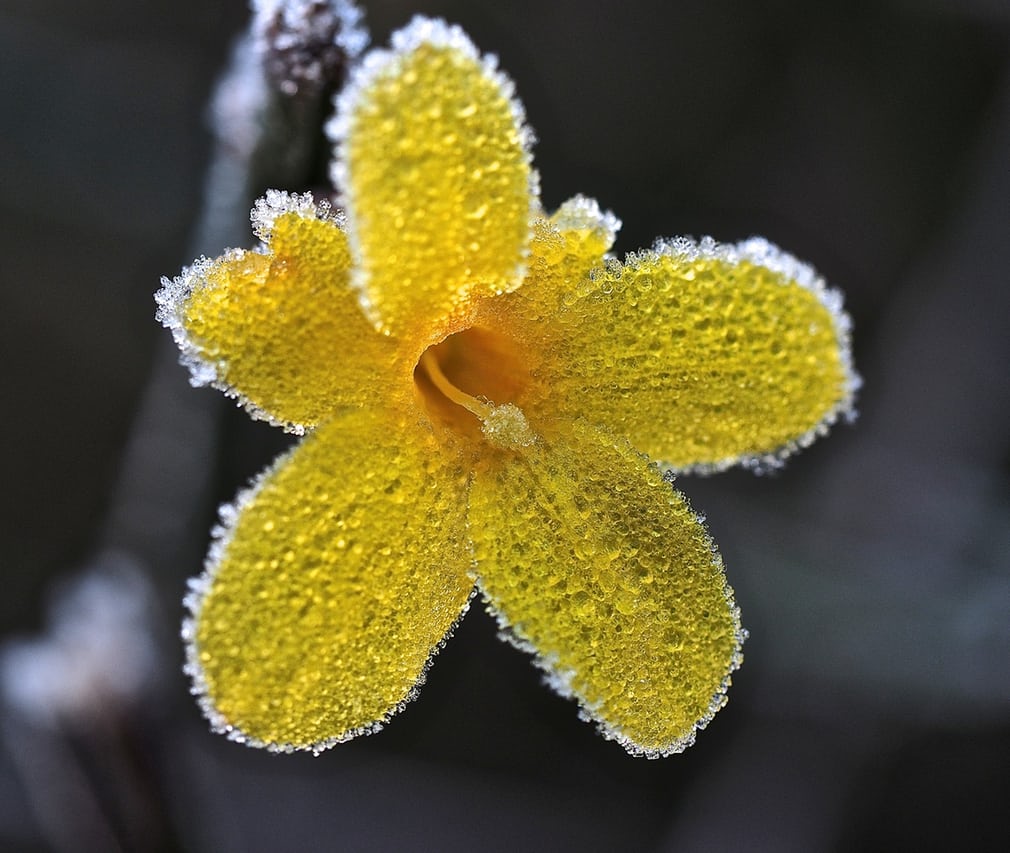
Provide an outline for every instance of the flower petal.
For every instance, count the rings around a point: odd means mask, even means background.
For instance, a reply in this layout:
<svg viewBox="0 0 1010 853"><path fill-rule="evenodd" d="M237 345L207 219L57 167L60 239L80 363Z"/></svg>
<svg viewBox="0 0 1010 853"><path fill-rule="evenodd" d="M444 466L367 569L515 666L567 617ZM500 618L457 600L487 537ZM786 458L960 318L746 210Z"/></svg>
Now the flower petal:
<svg viewBox="0 0 1010 853"><path fill-rule="evenodd" d="M415 320L426 325L451 311L465 296L505 292L520 285L529 241L529 223L536 197L536 181L530 165L530 134L523 124L523 110L513 96L513 85L497 70L495 57L481 59L464 32L441 21L419 18L394 35L392 51L372 51L338 102L338 115L329 129L339 148L333 179L343 190L355 254L360 263L356 280L375 325L389 333Z"/></svg>
<svg viewBox="0 0 1010 853"><path fill-rule="evenodd" d="M737 463L774 466L790 452L811 442L842 414L849 415L859 379L852 370L849 348L849 320L841 308L841 295L827 287L812 269L764 241L756 239L734 246L678 240L629 258L623 266L614 262L583 281L574 292L534 294L529 287L519 293L530 301L557 305L554 322L547 321L540 374L551 395L544 402L545 414L579 416L628 436L634 446L675 469L716 470ZM526 311L528 317L550 317L543 307Z"/></svg>
<svg viewBox="0 0 1010 853"><path fill-rule="evenodd" d="M378 398L391 344L377 335L360 310L356 295L349 286L349 249L340 221L324 207L317 207L309 194L298 196L273 191L257 204L252 216L259 236L267 243L264 252L233 251L214 261L202 260L173 281L165 279L158 295L159 319L173 330L196 384L211 384L240 399L254 415L302 433L340 408L357 406Z"/></svg>
<svg viewBox="0 0 1010 853"><path fill-rule="evenodd" d="M597 722L605 736L620 741L631 753L655 756L682 751L724 703L730 673L739 663L743 634L719 556L700 521L660 472L624 443L616 443L586 423L556 424L557 434L517 453L502 452L477 471L471 491L469 519L477 563L478 585L502 624L522 647L534 653L555 689L580 701L584 717Z"/></svg>
<svg viewBox="0 0 1010 853"><path fill-rule="evenodd" d="M368 409L354 412L315 431L224 511L205 574L197 581L187 603L193 615L183 631L190 643L188 669L213 727L240 741L277 750L322 749L377 728L416 694L431 659L466 609L473 589L465 527L465 476L412 418L381 417Z"/></svg>

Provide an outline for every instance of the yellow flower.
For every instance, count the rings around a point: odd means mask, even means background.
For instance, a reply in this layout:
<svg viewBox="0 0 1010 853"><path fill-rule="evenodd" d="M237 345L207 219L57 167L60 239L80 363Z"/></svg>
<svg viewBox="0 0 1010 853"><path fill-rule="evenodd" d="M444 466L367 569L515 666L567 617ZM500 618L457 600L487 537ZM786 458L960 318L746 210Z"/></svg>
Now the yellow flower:
<svg viewBox="0 0 1010 853"><path fill-rule="evenodd" d="M548 217L541 210L529 152L531 136L509 82L458 28L420 17L394 36L392 49L368 54L337 104L335 177L347 216L303 196L270 191L252 213L261 248L199 261L159 292L160 319L171 327L197 382L215 384L260 417L307 436L224 509L203 577L193 582L185 631L195 689L214 728L240 741L277 750L320 750L379 727L415 695L434 656L479 591L507 638L534 655L552 687L579 702L582 716L634 754L661 756L684 749L721 706L745 637L720 558L701 521L671 484L671 471L775 464L849 410L855 386L841 301L809 268L760 239L733 246L674 239L618 262L607 255L620 222L579 196Z"/></svg>

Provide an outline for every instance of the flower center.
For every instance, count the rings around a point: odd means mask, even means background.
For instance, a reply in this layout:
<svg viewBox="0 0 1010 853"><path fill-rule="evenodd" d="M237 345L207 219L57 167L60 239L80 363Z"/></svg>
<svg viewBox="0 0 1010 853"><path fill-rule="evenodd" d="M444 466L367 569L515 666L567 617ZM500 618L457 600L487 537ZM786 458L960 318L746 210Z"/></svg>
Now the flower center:
<svg viewBox="0 0 1010 853"><path fill-rule="evenodd" d="M429 413L437 420L449 426L455 431L476 437L478 427L485 440L497 447L512 449L528 448L536 439L521 409L511 401L517 398L528 381L528 373L513 343L506 338L490 330L476 327L452 335L424 351L414 371L415 383Z"/></svg>

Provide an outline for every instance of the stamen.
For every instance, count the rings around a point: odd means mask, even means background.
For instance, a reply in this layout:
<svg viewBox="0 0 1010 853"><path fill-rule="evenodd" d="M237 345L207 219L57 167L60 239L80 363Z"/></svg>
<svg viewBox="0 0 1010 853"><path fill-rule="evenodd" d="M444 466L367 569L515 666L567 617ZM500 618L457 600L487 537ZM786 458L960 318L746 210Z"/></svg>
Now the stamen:
<svg viewBox="0 0 1010 853"><path fill-rule="evenodd" d="M481 431L488 442L497 447L513 450L528 448L536 442L536 436L532 431L521 409L511 403L498 405L480 400L460 390L446 377L435 355L430 349L420 357L419 365L433 385L450 401L466 409L481 421Z"/></svg>
<svg viewBox="0 0 1010 853"><path fill-rule="evenodd" d="M483 421L489 417L493 410L492 406L469 395L457 388L444 374L433 352L429 349L421 356L420 365L436 388L448 399L466 409Z"/></svg>

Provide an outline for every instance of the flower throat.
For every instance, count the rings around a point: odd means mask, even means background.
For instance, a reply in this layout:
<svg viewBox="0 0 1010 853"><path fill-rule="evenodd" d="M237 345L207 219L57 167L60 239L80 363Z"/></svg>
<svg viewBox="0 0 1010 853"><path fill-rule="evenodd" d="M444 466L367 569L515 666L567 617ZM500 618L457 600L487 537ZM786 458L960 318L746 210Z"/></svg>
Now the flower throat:
<svg viewBox="0 0 1010 853"><path fill-rule="evenodd" d="M430 414L448 425L455 431L475 436L478 423L484 439L493 446L515 450L532 445L536 438L520 408L512 402L527 384L528 373L511 341L487 329L476 327L452 335L423 352L414 371L415 383Z"/></svg>

